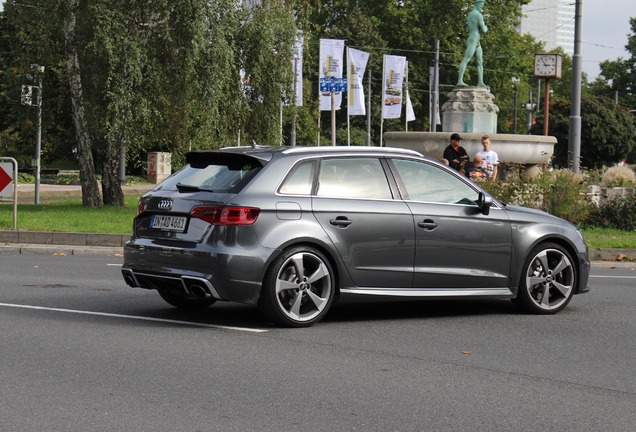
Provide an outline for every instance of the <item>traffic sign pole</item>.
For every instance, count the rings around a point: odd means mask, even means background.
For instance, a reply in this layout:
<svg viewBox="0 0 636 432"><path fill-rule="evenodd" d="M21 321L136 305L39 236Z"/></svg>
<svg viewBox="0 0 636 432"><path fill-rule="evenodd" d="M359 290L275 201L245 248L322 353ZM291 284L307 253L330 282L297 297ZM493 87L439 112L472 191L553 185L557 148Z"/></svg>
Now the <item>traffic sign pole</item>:
<svg viewBox="0 0 636 432"><path fill-rule="evenodd" d="M336 126L335 93L338 92L347 92L348 79L344 78L324 77L320 79L319 87L321 92L330 92L331 102L331 121L332 141L332 145L335 146L336 144Z"/></svg>
<svg viewBox="0 0 636 432"><path fill-rule="evenodd" d="M13 203L13 223L12 230L17 230L17 206L18 172L18 165L16 159L9 157L0 157L0 201L2 201L3 196L2 191L6 189L12 181L13 183L12 199ZM11 163L12 167L8 173L6 167L9 163L2 164L3 161ZM12 180L6 180L8 176ZM12 175L8 174L11 172Z"/></svg>

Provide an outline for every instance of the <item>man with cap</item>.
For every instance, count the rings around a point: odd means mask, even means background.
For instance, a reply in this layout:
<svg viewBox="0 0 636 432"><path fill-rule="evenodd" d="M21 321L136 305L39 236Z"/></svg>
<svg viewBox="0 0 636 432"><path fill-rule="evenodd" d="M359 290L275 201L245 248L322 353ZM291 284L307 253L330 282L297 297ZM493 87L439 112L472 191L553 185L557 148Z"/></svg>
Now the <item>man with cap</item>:
<svg viewBox="0 0 636 432"><path fill-rule="evenodd" d="M458 133L453 133L450 138L450 145L446 147L443 154L443 158L447 160L450 166L456 170L462 172L464 166L469 159L469 157L466 151L460 144L463 139Z"/></svg>

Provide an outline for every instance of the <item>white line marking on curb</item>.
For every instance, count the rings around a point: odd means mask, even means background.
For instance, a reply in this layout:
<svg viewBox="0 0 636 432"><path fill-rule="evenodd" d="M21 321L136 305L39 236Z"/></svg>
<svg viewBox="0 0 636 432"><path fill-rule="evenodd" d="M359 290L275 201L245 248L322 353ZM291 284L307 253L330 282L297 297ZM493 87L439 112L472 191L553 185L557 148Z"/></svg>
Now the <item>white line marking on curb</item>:
<svg viewBox="0 0 636 432"><path fill-rule="evenodd" d="M192 322L157 318L137 316L118 314L75 310L25 305L0 303L0 306L18 308L59 312L90 315L109 317L159 322L176 324L209 328L240 331L246 332L259 333L267 332L269 330L227 326Z"/></svg>

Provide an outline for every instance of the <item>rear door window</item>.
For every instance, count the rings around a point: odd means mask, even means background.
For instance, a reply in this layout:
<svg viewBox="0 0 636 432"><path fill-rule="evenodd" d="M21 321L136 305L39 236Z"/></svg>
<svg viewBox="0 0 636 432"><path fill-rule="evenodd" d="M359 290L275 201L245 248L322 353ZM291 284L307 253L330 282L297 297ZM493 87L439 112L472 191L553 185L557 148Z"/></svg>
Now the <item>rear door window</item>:
<svg viewBox="0 0 636 432"><path fill-rule="evenodd" d="M390 187L383 168L379 159L374 157L359 158L353 157L351 158L327 158L322 160L319 174L317 196L332 197L340 197L366 199L392 199Z"/></svg>

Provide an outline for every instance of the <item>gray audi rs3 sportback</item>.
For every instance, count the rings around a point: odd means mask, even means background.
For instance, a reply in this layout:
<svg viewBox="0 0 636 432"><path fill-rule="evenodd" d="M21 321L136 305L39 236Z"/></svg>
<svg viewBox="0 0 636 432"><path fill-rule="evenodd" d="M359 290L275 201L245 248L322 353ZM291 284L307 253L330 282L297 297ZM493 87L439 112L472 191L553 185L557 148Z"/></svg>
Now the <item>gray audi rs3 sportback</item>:
<svg viewBox="0 0 636 432"><path fill-rule="evenodd" d="M586 243L575 225L544 212L501 203L461 174L412 150L381 147L265 147L252 146L186 153L186 166L141 197L131 239L125 244L122 274L128 286L156 290L167 303L182 309L204 309L218 300L257 304L267 319L282 326L307 327L323 319L339 295L389 296L414 298L507 297L528 313L553 314L564 308L575 294L586 293L590 267Z"/></svg>

